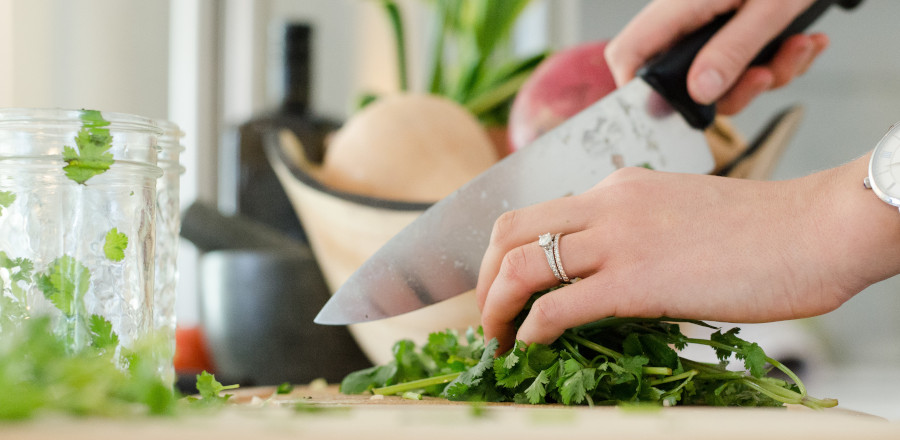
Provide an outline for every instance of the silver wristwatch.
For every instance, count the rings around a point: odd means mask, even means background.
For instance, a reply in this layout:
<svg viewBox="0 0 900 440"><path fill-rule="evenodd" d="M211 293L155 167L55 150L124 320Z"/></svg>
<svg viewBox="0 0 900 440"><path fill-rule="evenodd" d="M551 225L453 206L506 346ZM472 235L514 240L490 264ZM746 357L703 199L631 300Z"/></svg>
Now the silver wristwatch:
<svg viewBox="0 0 900 440"><path fill-rule="evenodd" d="M869 162L868 175L864 180L865 187L872 189L877 196L890 205L900 208L900 123L895 123L876 145Z"/></svg>

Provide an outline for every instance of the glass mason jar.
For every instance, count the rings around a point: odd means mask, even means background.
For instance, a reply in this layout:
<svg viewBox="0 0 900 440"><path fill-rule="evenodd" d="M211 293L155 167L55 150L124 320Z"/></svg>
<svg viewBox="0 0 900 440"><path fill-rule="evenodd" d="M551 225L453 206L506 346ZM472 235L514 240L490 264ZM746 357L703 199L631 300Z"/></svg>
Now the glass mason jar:
<svg viewBox="0 0 900 440"><path fill-rule="evenodd" d="M68 351L76 352L98 343L101 336L105 349L113 349L120 366L127 366L127 353L152 332L157 181L163 173L157 165L157 144L162 131L152 120L133 115L83 110L40 109L0 109L0 332L7 326L15 326L32 317L48 316L56 333L66 342Z"/></svg>
<svg viewBox="0 0 900 440"><path fill-rule="evenodd" d="M165 343L160 345L159 362L160 376L169 384L173 384L176 378L174 368L176 313L177 256L181 224L180 205L180 178L186 169L179 163L179 156L185 149L181 142L184 135L179 126L171 121L157 120L157 124L164 131L159 140L158 166L162 169L162 175L158 181L157 187L156 243L153 324L154 329Z"/></svg>

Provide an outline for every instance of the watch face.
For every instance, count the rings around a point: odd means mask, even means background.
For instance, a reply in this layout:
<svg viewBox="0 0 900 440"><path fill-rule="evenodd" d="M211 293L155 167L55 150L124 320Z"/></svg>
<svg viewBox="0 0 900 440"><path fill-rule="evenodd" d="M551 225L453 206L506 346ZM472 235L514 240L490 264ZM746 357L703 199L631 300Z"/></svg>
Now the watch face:
<svg viewBox="0 0 900 440"><path fill-rule="evenodd" d="M895 206L900 206L900 124L895 124L875 147L870 161L869 172L869 178L872 188L881 199Z"/></svg>

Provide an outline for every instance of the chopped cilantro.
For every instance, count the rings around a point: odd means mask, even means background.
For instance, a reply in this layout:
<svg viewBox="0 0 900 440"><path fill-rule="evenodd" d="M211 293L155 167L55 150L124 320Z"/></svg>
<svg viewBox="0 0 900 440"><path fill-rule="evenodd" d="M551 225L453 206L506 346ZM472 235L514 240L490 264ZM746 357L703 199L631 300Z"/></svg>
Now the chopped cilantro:
<svg viewBox="0 0 900 440"><path fill-rule="evenodd" d="M197 375L197 381L196 386L201 398L198 400L204 403L213 405L224 404L233 395L229 394L221 395L221 391L238 388L238 385L230 385L226 386L217 381L214 375L204 370L202 373Z"/></svg>
<svg viewBox="0 0 900 440"><path fill-rule="evenodd" d="M116 261L122 261L125 256L124 252L128 245L128 237L123 233L118 232L117 228L113 228L106 235L103 249L106 256L109 260Z"/></svg>
<svg viewBox="0 0 900 440"><path fill-rule="evenodd" d="M108 127L111 123L104 119L99 111L93 110L83 110L81 113L82 127L74 138L76 147L65 146L63 152L63 160L68 164L62 168L68 178L80 184L84 184L89 179L108 170L114 162L113 155L108 151L112 146L112 136Z"/></svg>
<svg viewBox="0 0 900 440"><path fill-rule="evenodd" d="M287 382L285 382L281 384L276 388L276 394L282 395L285 394L289 394L293 391L294 387L291 383Z"/></svg>

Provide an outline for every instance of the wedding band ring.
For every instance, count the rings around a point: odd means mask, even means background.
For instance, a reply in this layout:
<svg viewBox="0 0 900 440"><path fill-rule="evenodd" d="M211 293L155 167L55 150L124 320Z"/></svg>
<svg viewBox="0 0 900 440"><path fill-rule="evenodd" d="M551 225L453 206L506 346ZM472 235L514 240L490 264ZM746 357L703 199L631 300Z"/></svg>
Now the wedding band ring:
<svg viewBox="0 0 900 440"><path fill-rule="evenodd" d="M563 268L560 256L559 245L559 240L561 236L561 232L554 235L552 244L558 276L557 278L561 281L566 283L570 282L570 278L569 278Z"/></svg>
<svg viewBox="0 0 900 440"><path fill-rule="evenodd" d="M560 275L557 267L555 255L553 249L553 237L549 232L538 236L538 244L544 251L549 265L555 277L560 281L562 281L562 277Z"/></svg>

